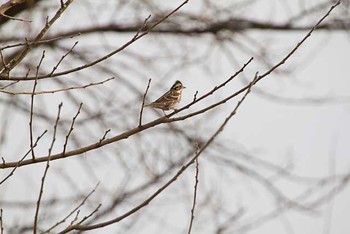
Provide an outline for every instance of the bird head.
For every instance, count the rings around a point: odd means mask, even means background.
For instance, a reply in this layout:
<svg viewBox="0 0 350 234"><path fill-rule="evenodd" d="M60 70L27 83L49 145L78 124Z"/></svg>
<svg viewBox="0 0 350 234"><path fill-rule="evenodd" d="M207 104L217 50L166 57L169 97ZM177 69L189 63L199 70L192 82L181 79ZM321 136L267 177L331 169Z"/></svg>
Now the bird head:
<svg viewBox="0 0 350 234"><path fill-rule="evenodd" d="M187 87L184 87L182 83L178 80L173 84L173 87L172 85L171 90L173 90L177 92L180 92L185 88Z"/></svg>

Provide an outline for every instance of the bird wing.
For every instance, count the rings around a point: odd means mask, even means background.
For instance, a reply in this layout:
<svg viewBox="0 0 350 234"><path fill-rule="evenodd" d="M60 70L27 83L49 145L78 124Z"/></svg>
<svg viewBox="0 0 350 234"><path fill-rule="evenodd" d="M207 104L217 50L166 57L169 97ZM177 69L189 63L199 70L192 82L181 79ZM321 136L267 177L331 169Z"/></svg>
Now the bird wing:
<svg viewBox="0 0 350 234"><path fill-rule="evenodd" d="M155 101L154 102L154 103L167 102L172 101L170 102L177 100L179 96L176 92L175 94L170 90L167 92Z"/></svg>

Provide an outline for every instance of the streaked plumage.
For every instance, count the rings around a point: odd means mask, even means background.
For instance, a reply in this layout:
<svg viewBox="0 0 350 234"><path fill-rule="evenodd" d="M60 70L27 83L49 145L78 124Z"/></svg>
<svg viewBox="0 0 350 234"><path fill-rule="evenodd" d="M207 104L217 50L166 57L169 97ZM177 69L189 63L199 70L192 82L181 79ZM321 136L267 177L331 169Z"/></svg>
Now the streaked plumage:
<svg viewBox="0 0 350 234"><path fill-rule="evenodd" d="M155 101L147 105L145 105L145 107L149 106L155 108L162 109L163 111L166 110L175 109L176 104L177 104L180 102L181 98L181 94L183 89L185 88L180 81L177 80L170 89L169 91L164 94L159 98Z"/></svg>

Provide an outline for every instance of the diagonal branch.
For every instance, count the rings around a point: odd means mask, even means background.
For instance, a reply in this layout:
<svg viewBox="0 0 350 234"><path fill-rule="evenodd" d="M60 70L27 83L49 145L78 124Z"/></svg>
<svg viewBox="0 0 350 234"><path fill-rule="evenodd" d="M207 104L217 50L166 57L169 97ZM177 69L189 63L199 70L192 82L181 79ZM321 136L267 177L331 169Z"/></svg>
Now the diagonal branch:
<svg viewBox="0 0 350 234"><path fill-rule="evenodd" d="M152 79L149 79L147 87L145 92L143 96L142 105L140 110L139 121L139 125L137 126L141 126L142 124L142 117L145 101L145 99L150 86L151 80Z"/></svg>

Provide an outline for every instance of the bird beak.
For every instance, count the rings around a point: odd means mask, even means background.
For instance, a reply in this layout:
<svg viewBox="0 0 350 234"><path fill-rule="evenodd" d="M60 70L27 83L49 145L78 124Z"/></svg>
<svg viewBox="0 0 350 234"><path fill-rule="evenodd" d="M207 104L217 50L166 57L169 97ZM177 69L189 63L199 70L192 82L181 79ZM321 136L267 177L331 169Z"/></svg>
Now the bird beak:
<svg viewBox="0 0 350 234"><path fill-rule="evenodd" d="M183 86L183 90L184 89L187 87Z"/></svg>

